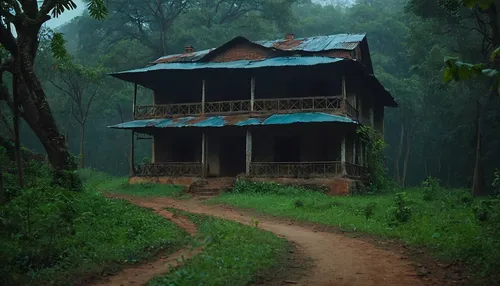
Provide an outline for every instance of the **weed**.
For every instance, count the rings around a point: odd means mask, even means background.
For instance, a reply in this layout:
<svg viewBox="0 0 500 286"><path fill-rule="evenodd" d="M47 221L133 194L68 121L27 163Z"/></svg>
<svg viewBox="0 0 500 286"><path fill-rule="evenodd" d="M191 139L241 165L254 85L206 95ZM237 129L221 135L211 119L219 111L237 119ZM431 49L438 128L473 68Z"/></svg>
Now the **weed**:
<svg viewBox="0 0 500 286"><path fill-rule="evenodd" d="M394 199L395 203L396 206L392 207L388 210L390 216L389 221L389 225L393 225L396 223L403 223L407 222L410 218L411 214L411 210L409 206L408 207L409 202L408 198L405 192L399 192L401 193L397 193Z"/></svg>
<svg viewBox="0 0 500 286"><path fill-rule="evenodd" d="M365 204L364 210L364 214L366 219L368 219L373 216L375 208L376 208L376 203L372 202L371 202L366 205Z"/></svg>

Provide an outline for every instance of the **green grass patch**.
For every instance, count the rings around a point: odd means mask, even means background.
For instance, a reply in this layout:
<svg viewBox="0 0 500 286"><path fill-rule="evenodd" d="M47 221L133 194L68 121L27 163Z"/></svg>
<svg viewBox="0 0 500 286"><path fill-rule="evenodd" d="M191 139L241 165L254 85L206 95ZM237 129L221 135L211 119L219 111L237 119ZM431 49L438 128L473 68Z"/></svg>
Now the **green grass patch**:
<svg viewBox="0 0 500 286"><path fill-rule="evenodd" d="M0 276L6 285L32 284L50 284L69 285L82 278L119 270L125 264L133 264L150 257L164 249L167 253L176 251L188 241L187 234L171 222L149 211L120 200L106 199L100 192L88 190L78 193L60 189L51 188L49 189L27 189L0 209L0 218L5 218L0 234Z"/></svg>
<svg viewBox="0 0 500 286"><path fill-rule="evenodd" d="M88 169L78 171L84 183L89 187L94 188L102 192L110 194L118 194L138 196L145 196L152 197L156 196L161 197L174 197L181 199L189 198L190 196L182 191L184 190L183 186L149 183L128 184L128 178L122 177L116 177L92 170Z"/></svg>
<svg viewBox="0 0 500 286"><path fill-rule="evenodd" d="M483 207L484 202L473 201L468 191L460 190L435 190L431 197L419 188L409 189L403 198L396 199L395 193L366 196L332 197L316 191L309 191L298 188L281 186L271 183L254 183L239 181L232 193L225 193L207 203L225 204L258 211L267 214L339 227L344 230L368 233L382 237L400 239L414 246L425 246L435 254L443 258L458 259L466 262L474 273L481 277L489 277L491 281L500 281L497 269L500 269L500 211L499 207ZM481 212L486 212L487 219L481 221Z"/></svg>
<svg viewBox="0 0 500 286"><path fill-rule="evenodd" d="M283 239L277 237L271 233L260 230L255 227L246 226L233 222L206 216L189 214L175 210L172 210L188 216L197 226L199 234L198 240L204 241L206 246L203 252L189 260L181 267L164 276L159 277L147 284L150 285L246 285L258 278L259 274L283 262L284 257L288 250L288 243Z"/></svg>

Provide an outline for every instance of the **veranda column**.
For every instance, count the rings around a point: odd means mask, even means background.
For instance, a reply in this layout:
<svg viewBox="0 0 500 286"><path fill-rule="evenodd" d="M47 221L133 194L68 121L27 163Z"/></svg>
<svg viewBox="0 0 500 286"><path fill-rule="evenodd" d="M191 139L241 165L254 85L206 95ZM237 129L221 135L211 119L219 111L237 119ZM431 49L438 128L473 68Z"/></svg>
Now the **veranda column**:
<svg viewBox="0 0 500 286"><path fill-rule="evenodd" d="M356 143L358 139L357 138L353 140L353 142L352 149L353 147L352 156L352 163L355 164L356 164L356 145L357 145Z"/></svg>
<svg viewBox="0 0 500 286"><path fill-rule="evenodd" d="M135 133L132 129L131 137L131 141L130 158L130 176L131 178L134 174L134 137Z"/></svg>
<svg viewBox="0 0 500 286"><path fill-rule="evenodd" d="M202 98L201 113L204 114L205 112L205 80L202 80Z"/></svg>
<svg viewBox="0 0 500 286"><path fill-rule="evenodd" d="M344 134L341 141L341 172L343 176L347 174L346 169L346 135Z"/></svg>
<svg viewBox="0 0 500 286"><path fill-rule="evenodd" d="M255 88L255 77L251 77L251 92L250 96L251 94L250 105L250 111L254 111L254 104Z"/></svg>
<svg viewBox="0 0 500 286"><path fill-rule="evenodd" d="M245 173L248 177L250 174L250 167L252 155L252 137L251 130L249 129L247 129L246 134L246 171Z"/></svg>
<svg viewBox="0 0 500 286"><path fill-rule="evenodd" d="M135 109L136 105L137 91L137 84L134 84L134 89L133 102L132 115L132 119L135 119Z"/></svg>
<svg viewBox="0 0 500 286"><path fill-rule="evenodd" d="M347 98L346 89L346 77L344 76L342 76L342 96L341 109L342 107L343 111L346 111L346 96Z"/></svg>
<svg viewBox="0 0 500 286"><path fill-rule="evenodd" d="M202 132L201 149L201 154L202 172L202 177L206 177L207 175L207 170L206 149L206 136L205 131Z"/></svg>

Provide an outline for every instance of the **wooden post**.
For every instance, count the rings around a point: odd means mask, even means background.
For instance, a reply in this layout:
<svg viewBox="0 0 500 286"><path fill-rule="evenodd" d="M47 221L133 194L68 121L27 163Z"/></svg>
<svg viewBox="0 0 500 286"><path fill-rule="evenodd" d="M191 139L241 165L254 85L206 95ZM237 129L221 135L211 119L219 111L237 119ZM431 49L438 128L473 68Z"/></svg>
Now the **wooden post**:
<svg viewBox="0 0 500 286"><path fill-rule="evenodd" d="M246 175L249 176L250 174L250 167L252 156L252 139L251 130L249 129L247 129L246 134Z"/></svg>
<svg viewBox="0 0 500 286"><path fill-rule="evenodd" d="M202 98L201 113L204 114L205 112L205 80L202 80Z"/></svg>
<svg viewBox="0 0 500 286"><path fill-rule="evenodd" d="M155 163L156 162L155 157L155 135L152 135L152 158L151 163Z"/></svg>
<svg viewBox="0 0 500 286"><path fill-rule="evenodd" d="M135 109L136 105L137 91L137 84L134 84L134 91L133 102L132 115L132 119L135 119Z"/></svg>
<svg viewBox="0 0 500 286"><path fill-rule="evenodd" d="M253 113L254 109L254 105L255 89L255 77L252 77L251 80L251 94L250 105L250 109Z"/></svg>
<svg viewBox="0 0 500 286"><path fill-rule="evenodd" d="M341 168L342 176L344 176L347 174L346 169L346 154L345 150L346 144L346 137L344 133L341 142Z"/></svg>
<svg viewBox="0 0 500 286"><path fill-rule="evenodd" d="M131 143L130 156L130 176L131 178L134 174L134 140L135 133L132 129Z"/></svg>
<svg viewBox="0 0 500 286"><path fill-rule="evenodd" d="M352 162L354 164L356 164L356 145L357 145L356 143L357 139L354 139L353 142L352 149L353 147Z"/></svg>
<svg viewBox="0 0 500 286"><path fill-rule="evenodd" d="M207 170L206 149L206 136L205 131L202 132L201 149L201 154L202 172L202 177L206 177L207 175Z"/></svg>
<svg viewBox="0 0 500 286"><path fill-rule="evenodd" d="M342 76L342 95L341 108L345 113L346 109L346 96L347 98L346 91L346 80L345 76Z"/></svg>

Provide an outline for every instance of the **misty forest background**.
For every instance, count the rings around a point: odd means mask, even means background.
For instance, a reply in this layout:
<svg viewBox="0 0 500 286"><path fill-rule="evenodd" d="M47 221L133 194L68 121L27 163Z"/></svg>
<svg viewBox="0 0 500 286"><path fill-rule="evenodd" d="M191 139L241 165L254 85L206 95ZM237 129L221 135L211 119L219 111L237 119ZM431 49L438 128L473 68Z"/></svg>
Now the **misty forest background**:
<svg viewBox="0 0 500 286"><path fill-rule="evenodd" d="M375 74L396 99L401 107L386 109L385 126L386 151L388 174L403 185L417 184L429 176L437 177L445 185L452 187L471 187L476 149L476 119L478 112L478 99L484 98L490 85L487 81L477 80L445 84L443 80L443 59L447 56L456 56L468 62L485 62L489 47L485 47L480 23L472 10L462 7L449 7L457 1L415 0L372 0L321 2L278 0L219 1L211 0L166 0L162 1L108 0L109 15L102 22L84 14L55 29L64 34L67 49L73 59L61 61L53 58L49 40L51 31L44 29L35 68L48 97L53 112L61 132L67 135L69 147L73 154L80 154L84 143L84 161L80 164L115 175L127 175L129 168L130 132L110 130L107 126L132 119L133 85L109 77L106 73L142 67L163 55L182 53L185 45L192 45L197 50L212 48L240 35L253 40L279 39L290 32L299 37L345 33L367 33ZM500 167L499 133L500 129L499 98L494 98L489 103L484 119L482 157L486 187L490 186L495 168ZM28 126L23 124L21 131L21 144L42 153L43 148ZM136 162L151 158L151 140L141 140L136 146ZM13 138L8 107L3 105L0 132ZM138 104L151 102L151 90L139 89ZM159 10L154 6L156 2L168 3ZM86 133L82 141L82 127Z"/></svg>

